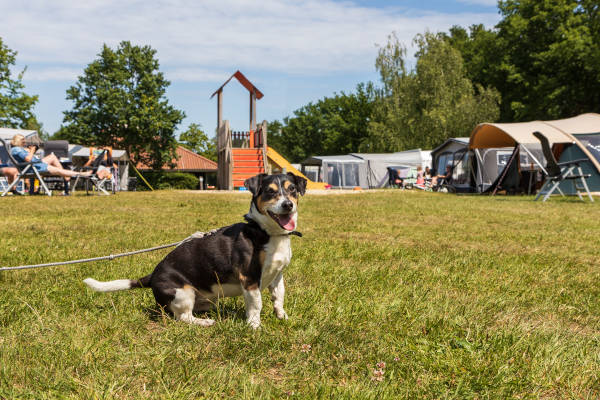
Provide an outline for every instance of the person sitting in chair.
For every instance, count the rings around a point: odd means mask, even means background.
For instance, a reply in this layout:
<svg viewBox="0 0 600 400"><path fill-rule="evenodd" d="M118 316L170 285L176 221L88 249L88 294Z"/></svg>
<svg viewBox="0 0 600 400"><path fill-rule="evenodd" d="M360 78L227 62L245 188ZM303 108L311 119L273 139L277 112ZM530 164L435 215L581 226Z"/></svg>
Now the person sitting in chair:
<svg viewBox="0 0 600 400"><path fill-rule="evenodd" d="M422 166L417 166L417 170L416 185L423 186L425 183L424 170L423 172Z"/></svg>
<svg viewBox="0 0 600 400"><path fill-rule="evenodd" d="M444 175L436 175L432 177L432 186L436 186L438 183L438 181L443 179L446 184L450 184L450 183L452 179L452 167L448 164L445 169L446 170Z"/></svg>
<svg viewBox="0 0 600 400"><path fill-rule="evenodd" d="M98 148L90 148L90 156L84 167L96 168L96 176L100 179L112 179L112 173L111 168L117 168L117 165L113 162L112 155L112 148L108 147L104 148L100 147ZM102 160L97 160L99 156Z"/></svg>
<svg viewBox="0 0 600 400"><path fill-rule="evenodd" d="M49 173L49 174L63 177L68 181L71 177L75 177L79 175L87 176L92 173L80 173L63 168L58 158L53 154L48 155L41 159L34 154L37 150L36 146L29 146L26 150L25 145L25 136L18 134L11 139L11 154L18 163L33 162L34 167L41 173Z"/></svg>

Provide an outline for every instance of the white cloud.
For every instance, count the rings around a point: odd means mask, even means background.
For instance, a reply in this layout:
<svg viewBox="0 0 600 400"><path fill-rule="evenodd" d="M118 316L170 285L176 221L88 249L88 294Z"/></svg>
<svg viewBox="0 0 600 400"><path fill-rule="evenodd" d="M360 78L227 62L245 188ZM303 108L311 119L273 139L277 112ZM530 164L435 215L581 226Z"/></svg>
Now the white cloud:
<svg viewBox="0 0 600 400"><path fill-rule="evenodd" d="M494 24L498 19L497 14L446 14L411 11L394 8L379 9L362 7L349 2L335 2L331 0L266 0L258 1L236 0L163 0L155 1L125 0L55 1L33 0L22 2L0 0L0 24L5 44L19 52L18 63L30 65L26 79L47 80L71 80L80 73L85 65L94 59L104 43L114 47L122 40L129 40L136 44L148 44L157 50L161 66L171 80L196 81L219 81L237 69L253 69L304 74L320 74L372 70L376 51L375 43L384 43L388 34L394 30L408 46L414 35L427 29L434 31L446 30L453 25L467 26L475 23ZM81 65L81 69L73 75L73 65ZM483 2L487 0L461 0Z"/></svg>
<svg viewBox="0 0 600 400"><path fill-rule="evenodd" d="M77 68L59 67L45 67L37 65L27 67L27 70L24 75L24 79L30 81L75 81L82 72L82 70Z"/></svg>

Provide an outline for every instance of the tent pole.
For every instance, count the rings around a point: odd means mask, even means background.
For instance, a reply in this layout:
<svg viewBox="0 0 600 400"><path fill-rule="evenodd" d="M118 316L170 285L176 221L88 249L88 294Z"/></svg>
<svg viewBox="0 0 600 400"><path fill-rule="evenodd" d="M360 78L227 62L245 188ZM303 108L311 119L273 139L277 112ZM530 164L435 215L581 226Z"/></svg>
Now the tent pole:
<svg viewBox="0 0 600 400"><path fill-rule="evenodd" d="M527 148L525 145L521 144L521 145L525 150L527 153L540 167L545 174L548 175L547 171L545 169L537 159L533 155Z"/></svg>
<svg viewBox="0 0 600 400"><path fill-rule="evenodd" d="M483 159L481 156L479 149L474 149L474 153L475 153L477 158L479 161L480 168L478 168L478 182L476 178L477 186L479 186L479 193L483 192L483 184L484 164Z"/></svg>

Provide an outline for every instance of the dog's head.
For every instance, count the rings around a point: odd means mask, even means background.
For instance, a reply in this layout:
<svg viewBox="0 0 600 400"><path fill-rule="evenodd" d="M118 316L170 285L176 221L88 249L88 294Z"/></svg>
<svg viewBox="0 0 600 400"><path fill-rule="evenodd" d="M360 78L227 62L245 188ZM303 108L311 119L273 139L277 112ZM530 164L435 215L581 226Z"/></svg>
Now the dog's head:
<svg viewBox="0 0 600 400"><path fill-rule="evenodd" d="M299 177L291 173L286 174L272 175L261 174L246 180L244 184L247 189L252 193L252 202L250 210L250 217L255 221L270 234L280 234L293 231L296 229L297 220L298 198L305 193L307 181L305 178Z"/></svg>

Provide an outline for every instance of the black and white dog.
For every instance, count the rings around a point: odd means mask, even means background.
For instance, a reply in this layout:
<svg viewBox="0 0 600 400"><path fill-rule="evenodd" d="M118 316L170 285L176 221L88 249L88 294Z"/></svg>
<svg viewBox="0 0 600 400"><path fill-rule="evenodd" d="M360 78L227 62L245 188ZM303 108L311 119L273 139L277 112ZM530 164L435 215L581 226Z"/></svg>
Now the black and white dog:
<svg viewBox="0 0 600 400"><path fill-rule="evenodd" d="M135 288L151 287L158 304L174 315L175 319L203 326L212 326L215 320L196 318L192 312L208 311L219 298L243 295L245 301L247 321L252 328L259 328L262 305L261 290L268 286L272 297L276 318L288 319L283 307L285 289L282 273L291 260L290 234L296 234L298 197L306 192L306 179L289 173L277 175L260 174L245 181L245 185L252 194L250 210L245 217L248 223L239 223L219 229L205 236L196 238L192 237L179 245L160 262L151 274L137 280L126 279L103 282L88 278L83 281L94 290L104 292L124 290Z"/></svg>

